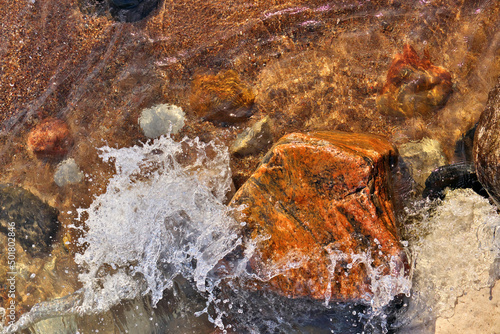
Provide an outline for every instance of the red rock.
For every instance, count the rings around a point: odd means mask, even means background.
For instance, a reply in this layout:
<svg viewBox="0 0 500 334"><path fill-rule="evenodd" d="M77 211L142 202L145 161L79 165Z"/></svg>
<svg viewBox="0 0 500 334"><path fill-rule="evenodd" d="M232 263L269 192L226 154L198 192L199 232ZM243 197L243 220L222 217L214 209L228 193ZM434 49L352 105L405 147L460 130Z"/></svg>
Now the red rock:
<svg viewBox="0 0 500 334"><path fill-rule="evenodd" d="M58 119L46 119L36 126L28 135L27 144L29 150L39 157L61 157L65 155L71 146L72 142L69 129L66 123Z"/></svg>
<svg viewBox="0 0 500 334"><path fill-rule="evenodd" d="M251 271L263 280L252 281L249 285L261 289L267 289L288 297L307 297L340 301L369 300L372 296L370 271L378 270L381 275L400 275L406 264L406 258L399 241L390 193L390 163L396 160L396 150L384 139L379 136L338 132L319 132L308 134L289 134L274 145L250 179L237 191L230 204L234 207L245 205L240 219L246 223L246 242L258 241L258 245L250 260ZM368 261L355 261L361 254L365 254ZM391 268L391 261L398 264Z"/></svg>
<svg viewBox="0 0 500 334"><path fill-rule="evenodd" d="M452 92L452 83L450 73L443 68L432 65L427 52L424 52L424 57L420 58L414 49L409 44L405 44L403 54L397 54L394 58L387 75L386 82L377 101L377 106L380 111L387 114L395 116L412 117L416 115L425 116L444 106Z"/></svg>
<svg viewBox="0 0 500 334"><path fill-rule="evenodd" d="M232 70L218 73L217 75L204 75L195 77L191 85L190 104L194 112L205 120L222 125L243 122L247 120L252 114L252 107L255 97L251 89L243 83L236 72Z"/></svg>

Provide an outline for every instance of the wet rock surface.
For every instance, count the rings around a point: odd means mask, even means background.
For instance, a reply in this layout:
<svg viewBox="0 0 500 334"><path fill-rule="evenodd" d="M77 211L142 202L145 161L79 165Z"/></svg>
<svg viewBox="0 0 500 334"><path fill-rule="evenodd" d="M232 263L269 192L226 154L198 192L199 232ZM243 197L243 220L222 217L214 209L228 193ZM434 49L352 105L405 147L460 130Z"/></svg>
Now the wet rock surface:
<svg viewBox="0 0 500 334"><path fill-rule="evenodd" d="M102 16L109 15L115 20L121 22L134 22L142 20L150 15L153 10L157 8L159 0L78 0L79 7L82 12L88 15L95 15Z"/></svg>
<svg viewBox="0 0 500 334"><path fill-rule="evenodd" d="M439 142L429 138L425 138L418 142L410 142L398 147L398 150L406 165L408 167L413 178L420 186L424 187L426 179L434 169L445 164L446 160L444 153Z"/></svg>
<svg viewBox="0 0 500 334"><path fill-rule="evenodd" d="M487 105L480 118L475 132L474 145L474 160L478 178L481 183L489 194L498 205L500 205L500 136L498 135L500 132L500 76L494 89L490 92Z"/></svg>
<svg viewBox="0 0 500 334"><path fill-rule="evenodd" d="M162 2L146 19L128 24L117 22L110 12L110 1L90 0L3 1L0 11L5 34L0 35L2 72L0 78L0 181L31 189L59 210L62 227L76 225L84 232L86 224L76 222L75 208L88 208L94 198L103 192L108 181L116 171L96 157L100 146L130 147L146 140L137 121L142 110L156 104L170 103L180 106L186 113L186 126L181 129L176 139L186 136L207 142L216 138L229 147L242 130L267 115L273 120L272 134L275 139L295 131L340 130L384 135L397 146L427 137L440 141L450 164L456 140L476 123L499 73L498 48L500 9L499 2L482 0L473 2L435 1L355 1L329 2L324 0L267 2L227 1L198 2L183 0ZM421 55L426 47L434 64L442 66L451 73L455 88L447 103L437 112L432 112L423 121L417 113L412 117L391 116L376 108L376 100L383 87L393 56L401 52L408 41ZM197 73L205 73L208 68L215 73L232 69L254 88L255 100L251 117L242 122L204 122L190 106L191 83ZM69 153L86 173L85 180L67 187L59 187L54 181L55 165L46 158L36 160L26 146L28 134L41 120L49 117L64 119L70 127L75 144ZM27 299L19 309L23 313L37 302L71 293L79 282L48 284L37 271L37 278L19 281L20 295ZM264 152L242 158L231 156L231 167L236 186L240 187L256 168ZM81 10L79 3L105 4L101 13ZM131 12L138 10L133 1L114 1L117 8ZM64 277L74 277L79 270L70 266ZM81 332L94 331L95 325L90 320ZM66 240L68 247L72 248L78 236ZM53 292L64 286L66 291ZM228 111L227 103L220 110Z"/></svg>
<svg viewBox="0 0 500 334"><path fill-rule="evenodd" d="M239 134L230 149L231 153L240 156L244 156L254 154L256 154L265 150L271 146L273 140L271 126L272 128L272 123L270 118L267 116L261 120L256 123Z"/></svg>
<svg viewBox="0 0 500 334"><path fill-rule="evenodd" d="M422 194L424 198L436 199L437 198L443 199L445 196L445 192L446 188L455 189L462 189L471 188L478 194L484 197L488 197L488 194L478 180L474 166L472 163L457 163L451 165L441 166L435 169L425 181L425 188Z"/></svg>
<svg viewBox="0 0 500 334"><path fill-rule="evenodd" d="M14 222L15 226L16 241L20 243L25 251L32 256L44 256L51 252L51 245L54 241L59 228L58 215L58 210L50 206L30 192L24 189L10 185L0 184L0 232L7 234L8 232L9 223Z"/></svg>
<svg viewBox="0 0 500 334"><path fill-rule="evenodd" d="M190 105L197 115L203 119L214 123L218 125L228 125L245 121L253 114L252 107L255 97L251 89L242 81L234 70L227 70L214 75L202 75L195 77L191 85Z"/></svg>
<svg viewBox="0 0 500 334"><path fill-rule="evenodd" d="M69 158L60 163L57 168L54 174L54 181L57 185L61 187L67 184L72 184L80 182L83 178L83 174L75 160L71 158Z"/></svg>
<svg viewBox="0 0 500 334"><path fill-rule="evenodd" d="M443 68L432 65L429 54L424 51L424 57L420 58L414 48L408 44L405 44L403 53L395 56L388 71L386 82L377 101L377 106L380 111L390 115L402 117L412 117L418 115L427 116L444 105L448 99L452 91L452 85L451 74Z"/></svg>
<svg viewBox="0 0 500 334"><path fill-rule="evenodd" d="M38 157L43 158L62 158L68 151L72 144L72 140L69 128L64 121L57 119L50 118L43 121L34 128L28 135L27 144L28 149Z"/></svg>
<svg viewBox="0 0 500 334"><path fill-rule="evenodd" d="M147 138L155 138L169 133L176 134L183 127L185 123L184 119L185 115L181 108L174 105L166 104L161 104L143 110L138 120L140 126Z"/></svg>
<svg viewBox="0 0 500 334"><path fill-rule="evenodd" d="M405 276L406 259L399 240L390 196L389 171L396 158L396 150L381 137L369 135L338 132L319 132L307 134L291 134L284 137L273 146L251 178L238 190L231 202L232 206L246 205L241 218L247 225L247 237L257 242L257 250L250 262L252 271L263 280L255 282L256 287L271 290L287 297L308 297L322 300L367 301L374 296L371 286L375 277L369 274L376 272L380 275Z"/></svg>

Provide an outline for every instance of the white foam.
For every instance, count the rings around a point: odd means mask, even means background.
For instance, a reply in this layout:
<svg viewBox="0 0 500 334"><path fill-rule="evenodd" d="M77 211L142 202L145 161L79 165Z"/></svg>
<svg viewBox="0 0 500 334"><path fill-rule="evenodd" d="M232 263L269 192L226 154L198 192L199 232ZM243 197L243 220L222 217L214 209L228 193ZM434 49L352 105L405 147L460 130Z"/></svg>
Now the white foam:
<svg viewBox="0 0 500 334"><path fill-rule="evenodd" d="M80 310L85 311L105 311L124 298L130 299L139 293L150 293L154 305L162 298L164 290L171 287L175 276L180 275L194 280L199 291L205 291L207 275L221 259L241 242L235 230L240 227L231 216L230 211L223 203L231 181L227 148L211 143L206 145L198 140L185 139L178 143L167 137L160 138L142 146L118 149L103 147L101 155L104 161L114 162L117 172L109 181L106 192L96 198L88 209L78 209L79 215L89 230L79 243L88 246L84 252L76 255L75 260L85 271L78 276L85 290L84 300Z"/></svg>

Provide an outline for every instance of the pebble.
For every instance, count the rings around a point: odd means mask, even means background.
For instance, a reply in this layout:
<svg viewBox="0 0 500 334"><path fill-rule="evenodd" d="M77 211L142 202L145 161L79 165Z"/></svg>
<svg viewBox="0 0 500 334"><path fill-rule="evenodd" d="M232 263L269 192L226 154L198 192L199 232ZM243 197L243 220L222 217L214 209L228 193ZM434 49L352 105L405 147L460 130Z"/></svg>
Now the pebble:
<svg viewBox="0 0 500 334"><path fill-rule="evenodd" d="M77 164L73 158L69 158L60 163L57 168L54 175L54 182L60 187L61 187L67 184L72 184L80 182L83 178L83 174Z"/></svg>
<svg viewBox="0 0 500 334"><path fill-rule="evenodd" d="M181 130L185 123L185 114L180 107L170 104L160 104L143 110L139 119L139 124L144 134L149 138L156 138L162 135L172 134L176 134Z"/></svg>
<svg viewBox="0 0 500 334"><path fill-rule="evenodd" d="M412 177L420 186L425 187L426 180L433 170L438 167L446 164L446 160L440 143L436 140L428 138L425 138L417 142L409 142L400 146L398 150L405 163L409 170Z"/></svg>
<svg viewBox="0 0 500 334"><path fill-rule="evenodd" d="M69 128L65 122L59 119L50 118L43 121L34 128L31 131L28 136L27 143L28 150L34 153L38 158L59 158L66 155L72 144L72 140Z"/></svg>
<svg viewBox="0 0 500 334"><path fill-rule="evenodd" d="M242 133L238 135L230 150L232 154L243 156L257 154L262 151L267 149L272 142L271 124L271 120L268 115L250 127L246 129Z"/></svg>

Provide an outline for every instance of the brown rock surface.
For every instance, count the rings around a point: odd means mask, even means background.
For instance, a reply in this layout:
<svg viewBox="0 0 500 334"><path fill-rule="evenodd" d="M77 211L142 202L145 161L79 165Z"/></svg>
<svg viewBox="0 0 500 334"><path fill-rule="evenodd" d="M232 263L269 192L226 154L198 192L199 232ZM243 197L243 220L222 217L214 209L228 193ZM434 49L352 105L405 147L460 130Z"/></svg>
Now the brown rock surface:
<svg viewBox="0 0 500 334"><path fill-rule="evenodd" d="M247 120L252 113L251 108L254 101L255 97L251 90L241 80L236 72L231 70L221 72L216 75L207 75L197 76L193 81L191 85L190 105L198 116L202 117L206 120L213 122L217 124L242 122Z"/></svg>
<svg viewBox="0 0 500 334"><path fill-rule="evenodd" d="M500 202L500 76L499 78L496 87L490 92L486 109L482 113L475 132L473 156L476 168L476 172L479 180L483 186L499 206Z"/></svg>
<svg viewBox="0 0 500 334"><path fill-rule="evenodd" d="M315 299L350 300L369 300L373 295L371 288L371 274L400 275L406 261L398 236L390 195L388 179L390 165L396 157L396 150L380 136L334 132L317 132L308 134L291 134L284 137L272 148L254 174L238 191L231 202L233 206L245 205L242 218L247 224L247 237L258 242L257 251L251 256L250 265L253 271L263 281L256 282L258 288L266 288L289 297L311 297Z"/></svg>
<svg viewBox="0 0 500 334"><path fill-rule="evenodd" d="M29 133L27 141L28 149L34 153L37 157L62 157L67 153L72 143L68 126L62 120L49 118L43 121L39 124Z"/></svg>
<svg viewBox="0 0 500 334"><path fill-rule="evenodd" d="M452 91L452 83L450 73L443 68L432 65L429 55L426 51L423 58L420 58L414 49L409 44L405 44L403 54L397 54L394 58L388 72L386 82L380 95L377 100L377 105L380 111L389 115L411 117L418 114L419 115L425 116L438 109L444 105L448 99Z"/></svg>

